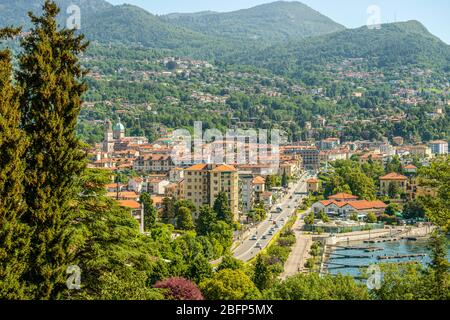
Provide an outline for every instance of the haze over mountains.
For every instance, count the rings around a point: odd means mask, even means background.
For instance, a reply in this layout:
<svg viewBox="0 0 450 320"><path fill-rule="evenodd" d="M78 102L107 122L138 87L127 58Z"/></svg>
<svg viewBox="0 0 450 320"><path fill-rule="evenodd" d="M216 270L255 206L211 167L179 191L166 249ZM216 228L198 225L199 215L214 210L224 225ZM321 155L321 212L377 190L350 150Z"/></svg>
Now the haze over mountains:
<svg viewBox="0 0 450 320"><path fill-rule="evenodd" d="M447 68L450 63L450 46L428 32L420 22L414 21L385 25L379 30L369 30L366 26L355 29L348 29L327 17L299 2L276 2L234 12L220 13L210 11L188 14L171 14L163 16L156 16L138 7L130 5L114 6L103 0L56 0L61 9L61 20L62 25L69 15L66 10L70 4L77 4L81 9L81 32L85 33L88 39L103 43L130 44L152 48L173 50L174 54L186 55L208 59L219 59L231 63L236 62L266 67L276 72L292 72L298 66L309 64L318 65L344 58L359 57L366 58L376 66L387 67L399 64L416 64L431 65L441 68ZM26 14L30 10L38 13L43 0L0 0L0 25L20 25L29 26Z"/></svg>

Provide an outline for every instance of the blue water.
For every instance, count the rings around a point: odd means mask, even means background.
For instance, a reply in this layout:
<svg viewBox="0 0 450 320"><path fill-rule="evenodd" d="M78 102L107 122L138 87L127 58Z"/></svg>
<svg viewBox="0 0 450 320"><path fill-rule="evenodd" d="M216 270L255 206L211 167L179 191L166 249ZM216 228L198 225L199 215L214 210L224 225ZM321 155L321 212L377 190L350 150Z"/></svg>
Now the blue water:
<svg viewBox="0 0 450 320"><path fill-rule="evenodd" d="M332 274L336 274L340 273L357 277L360 275L360 268L355 266L366 266L383 263L393 263L404 262L419 261L425 265L429 263L431 260L429 255L430 251L428 247L428 240L409 241L405 240L400 241L370 244L359 242L352 242L349 246L370 247L375 247L382 248L383 250L372 252L366 252L363 250L343 250L337 249L333 251L333 253L351 256L369 256L366 258L343 258L332 254L328 262L354 266L356 267L342 267L330 264L328 267L328 272ZM426 254L426 257L419 257L398 259L380 260L376 258L379 256L394 256L398 254ZM448 258L450 262L450 247L449 245Z"/></svg>

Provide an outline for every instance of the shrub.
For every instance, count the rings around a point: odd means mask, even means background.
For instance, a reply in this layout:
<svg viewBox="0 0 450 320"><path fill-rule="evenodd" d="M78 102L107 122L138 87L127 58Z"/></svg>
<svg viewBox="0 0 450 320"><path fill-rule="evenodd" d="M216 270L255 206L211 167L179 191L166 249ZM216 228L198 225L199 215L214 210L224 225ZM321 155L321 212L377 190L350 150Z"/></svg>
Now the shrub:
<svg viewBox="0 0 450 320"><path fill-rule="evenodd" d="M154 288L164 289L164 295L166 299L171 300L205 300L199 288L192 282L188 280L183 278L175 277L176 278L171 278L160 281L155 284Z"/></svg>

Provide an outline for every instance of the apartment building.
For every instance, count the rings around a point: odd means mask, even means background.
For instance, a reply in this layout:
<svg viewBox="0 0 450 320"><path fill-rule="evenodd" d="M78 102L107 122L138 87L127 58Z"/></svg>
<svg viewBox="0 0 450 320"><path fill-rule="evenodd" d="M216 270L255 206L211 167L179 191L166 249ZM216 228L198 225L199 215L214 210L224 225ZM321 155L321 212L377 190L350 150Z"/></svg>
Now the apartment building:
<svg viewBox="0 0 450 320"><path fill-rule="evenodd" d="M212 207L219 193L224 192L227 194L230 208L236 219L239 211L239 179L238 170L233 166L222 164L196 164L186 169L184 174L183 193L183 198L190 201L198 208L204 205L208 205Z"/></svg>
<svg viewBox="0 0 450 320"><path fill-rule="evenodd" d="M306 170L315 170L319 169L320 162L319 161L319 157L320 153L317 147L305 146L297 146L286 146L280 147L280 153L284 155L300 155L302 159L303 168Z"/></svg>
<svg viewBox="0 0 450 320"><path fill-rule="evenodd" d="M138 172L155 173L168 173L171 169L176 168L171 156L167 154L149 154L145 155L139 156L133 164L133 169Z"/></svg>
<svg viewBox="0 0 450 320"><path fill-rule="evenodd" d="M438 155L447 154L448 154L448 142L443 140L437 140L429 143L429 145L431 149L432 154Z"/></svg>

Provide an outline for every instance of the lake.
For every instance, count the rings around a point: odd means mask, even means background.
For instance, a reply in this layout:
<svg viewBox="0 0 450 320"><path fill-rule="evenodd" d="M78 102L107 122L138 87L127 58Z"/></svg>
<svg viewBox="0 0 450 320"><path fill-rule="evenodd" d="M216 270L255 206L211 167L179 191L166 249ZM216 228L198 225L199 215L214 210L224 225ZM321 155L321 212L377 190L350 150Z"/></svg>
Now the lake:
<svg viewBox="0 0 450 320"><path fill-rule="evenodd" d="M362 247L376 247L382 249L381 251L367 252L363 250L347 250L335 249L329 260L328 272L332 274L336 274L340 273L350 275L357 278L360 274L359 266L367 266L375 264L384 263L404 262L419 261L425 265L430 262L430 251L428 247L429 240L422 240L414 241L402 240L400 241L371 244L366 244L362 242L353 242L349 245L353 247L359 246ZM382 256L411 255L409 254L424 254L424 257L405 258L399 259L380 260L376 257ZM364 256L364 258L359 258L345 257L348 256ZM448 254L448 258L450 258L450 247L449 245ZM341 265L348 265L345 267L339 266ZM346 244L342 244L342 246L346 246Z"/></svg>

